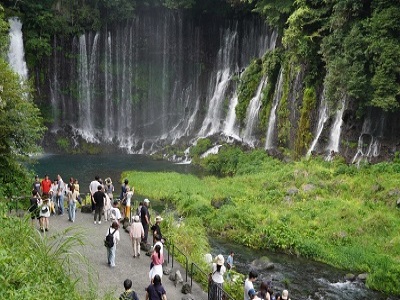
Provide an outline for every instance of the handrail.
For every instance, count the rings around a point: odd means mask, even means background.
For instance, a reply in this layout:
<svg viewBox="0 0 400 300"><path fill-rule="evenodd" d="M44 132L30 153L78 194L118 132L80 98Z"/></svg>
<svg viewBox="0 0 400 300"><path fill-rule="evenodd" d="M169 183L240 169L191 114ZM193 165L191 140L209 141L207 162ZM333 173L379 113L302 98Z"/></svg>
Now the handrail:
<svg viewBox="0 0 400 300"><path fill-rule="evenodd" d="M170 242L166 242L166 246L168 251L167 259L168 265L170 261L170 256L171 255L172 259L171 257L172 262L171 266L173 269L175 253L175 249L182 255L185 257L185 264L186 280L184 281L188 282L188 259L187 255L183 254L185 253L177 247L172 243ZM196 263L192 262L191 261L190 278L190 285L192 288L193 284L193 276L194 272L193 269L194 267L202 273L203 274L205 278L207 283L207 289L208 297L209 299L210 287L210 282L208 282L208 273L201 269ZM218 289L222 291L223 299L229 300L227 299L236 300L232 296L221 287L219 285L215 285ZM172 248L171 254L170 254L170 250L171 246Z"/></svg>

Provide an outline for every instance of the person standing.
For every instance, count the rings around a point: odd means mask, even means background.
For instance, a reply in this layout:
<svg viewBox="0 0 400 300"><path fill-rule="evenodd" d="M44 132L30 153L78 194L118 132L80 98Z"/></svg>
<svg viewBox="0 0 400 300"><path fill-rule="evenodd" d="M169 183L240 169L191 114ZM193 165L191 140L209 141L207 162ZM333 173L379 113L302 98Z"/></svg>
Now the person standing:
<svg viewBox="0 0 400 300"><path fill-rule="evenodd" d="M67 195L68 203L68 209L69 221L73 222L75 221L76 211L76 203L78 202L78 198L79 194L75 189L75 185L73 184L71 185L70 186L70 190Z"/></svg>
<svg viewBox="0 0 400 300"><path fill-rule="evenodd" d="M44 232L49 230L49 222L50 212L49 199L47 198L43 200L43 204L40 206L39 215L40 219L39 220L40 226L40 230Z"/></svg>
<svg viewBox="0 0 400 300"><path fill-rule="evenodd" d="M140 243L141 239L144 235L144 230L139 218L140 217L136 215L134 218L134 222L132 224L130 228L130 236L132 244L133 252L133 258L138 257L139 259L140 253Z"/></svg>
<svg viewBox="0 0 400 300"><path fill-rule="evenodd" d="M130 279L126 279L123 284L124 284L125 291L120 295L119 300L139 300L137 295L135 291L133 290L132 289L132 282Z"/></svg>
<svg viewBox="0 0 400 300"><path fill-rule="evenodd" d="M35 175L35 180L32 185L32 190L36 190L40 196L41 185L40 180L38 175Z"/></svg>
<svg viewBox="0 0 400 300"><path fill-rule="evenodd" d="M232 250L227 258L226 263L227 274L227 278L228 280L232 279L230 277L230 271L233 267L233 261L234 253Z"/></svg>
<svg viewBox="0 0 400 300"><path fill-rule="evenodd" d="M111 267L115 267L116 251L116 247L120 240L119 227L119 225L115 222L113 222L111 226L108 228L107 235L110 234L114 235L113 236L113 241L114 243L112 247L107 247L107 255L108 263L110 266Z"/></svg>
<svg viewBox="0 0 400 300"><path fill-rule="evenodd" d="M125 214L125 218L128 218L130 222L131 220L130 214L131 210L131 204L132 198L134 193L133 188L127 187L126 198Z"/></svg>
<svg viewBox="0 0 400 300"><path fill-rule="evenodd" d="M114 202L110 211L110 218L111 222L117 222L117 224L120 224L120 221L122 218L120 211L118 207L118 201L116 200L114 200Z"/></svg>
<svg viewBox="0 0 400 300"><path fill-rule="evenodd" d="M254 289L250 289L248 293L249 299L252 300L262 300L262 299L258 297L257 293Z"/></svg>
<svg viewBox="0 0 400 300"><path fill-rule="evenodd" d="M41 181L40 188L42 194L42 198L45 199L51 198L50 197L50 191L52 184L51 180L50 180L48 175L46 174L44 179Z"/></svg>
<svg viewBox="0 0 400 300"><path fill-rule="evenodd" d="M161 283L161 278L159 275L155 275L153 281L146 289L146 300L167 300L166 292L164 288Z"/></svg>
<svg viewBox="0 0 400 300"><path fill-rule="evenodd" d="M161 234L160 224L162 220L163 220L161 216L156 216L155 221L155 223L151 228L153 232L153 245L154 245L156 241L155 238L157 236L159 236L161 241L162 239L163 241L162 232Z"/></svg>
<svg viewBox="0 0 400 300"><path fill-rule="evenodd" d="M35 189L33 190L32 191L32 196L30 199L30 206L28 210L30 212L32 223L33 226L35 221L35 219L39 219L39 210L40 198L36 189ZM40 224L40 219L39 222Z"/></svg>
<svg viewBox="0 0 400 300"><path fill-rule="evenodd" d="M93 196L98 190L98 186L102 186L101 185L99 181L100 177L96 175L95 178L96 179L92 181L89 186L89 190L91 195L91 197L92 213L95 209L95 205L93 200Z"/></svg>
<svg viewBox="0 0 400 300"><path fill-rule="evenodd" d="M224 281L223 276L226 271L226 269L224 265L224 259L223 255L219 254L215 259L215 263L212 264L212 272L211 279L212 279L211 283L209 296L209 300L222 300L223 294L223 289L222 291Z"/></svg>
<svg viewBox="0 0 400 300"><path fill-rule="evenodd" d="M108 193L108 195L110 199L112 203L113 201L113 197L114 187L112 183L112 181L110 177L109 177L105 179L105 191L107 195Z"/></svg>
<svg viewBox="0 0 400 300"><path fill-rule="evenodd" d="M260 289L258 293L258 297L262 299L263 300L269 300L271 299L269 291L270 289L269 285L267 281L262 281L261 286L260 284Z"/></svg>
<svg viewBox="0 0 400 300"><path fill-rule="evenodd" d="M244 300L250 300L249 293L250 290L255 288L254 287L253 283L258 277L258 273L255 271L250 271L249 274L248 278L245 280L244 287Z"/></svg>
<svg viewBox="0 0 400 300"><path fill-rule="evenodd" d="M64 201L65 185L60 175L57 175L57 179L58 183L56 200L58 209L59 209L59 214L62 215L64 214Z"/></svg>
<svg viewBox="0 0 400 300"><path fill-rule="evenodd" d="M145 199L143 205L141 209L141 220L144 230L144 235L142 241L143 243L147 244L148 233L149 229L150 220L150 216L148 208L150 201L147 199Z"/></svg>
<svg viewBox="0 0 400 300"><path fill-rule="evenodd" d="M95 208L94 220L94 224L97 224L96 219L98 216L98 224L101 224L101 218L103 210L105 199L106 196L102 190L102 185L98 185L97 189L99 189L93 195L93 201Z"/></svg>
<svg viewBox="0 0 400 300"><path fill-rule="evenodd" d="M56 215L58 210L57 199L58 181L57 177L53 182L50 189L51 201L52 201L51 208L51 214Z"/></svg>
<svg viewBox="0 0 400 300"><path fill-rule="evenodd" d="M152 281L156 275L159 275L161 279L162 278L163 272L162 265L164 261L163 254L161 253L161 249L160 245L158 245L154 247L154 250L151 256L151 260L152 266L150 270L149 275L150 282L152 282Z"/></svg>

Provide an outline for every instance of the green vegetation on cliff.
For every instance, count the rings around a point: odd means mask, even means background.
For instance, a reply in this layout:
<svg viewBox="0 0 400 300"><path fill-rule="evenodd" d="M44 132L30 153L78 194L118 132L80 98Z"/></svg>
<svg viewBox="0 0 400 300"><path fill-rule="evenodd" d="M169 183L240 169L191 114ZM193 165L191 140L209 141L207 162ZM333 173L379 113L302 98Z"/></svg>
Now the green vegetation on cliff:
<svg viewBox="0 0 400 300"><path fill-rule="evenodd" d="M135 190L139 194L172 203L186 219L201 218L203 226L215 235L224 232L224 236L233 241L250 247L283 251L321 261L354 272L368 272L367 287L389 293L400 294L400 241L398 232L400 231L400 212L396 207L396 201L400 194L398 183L400 179L400 163L382 163L358 169L340 162L327 163L317 158L290 163L284 163L266 156L260 150L249 154L229 148L216 157L208 159L207 163L222 174L237 174L233 176L223 178L211 176L200 178L190 175L167 173L130 172L123 175L135 183ZM213 206L217 201L223 205L218 209ZM226 165L231 165L225 172Z"/></svg>

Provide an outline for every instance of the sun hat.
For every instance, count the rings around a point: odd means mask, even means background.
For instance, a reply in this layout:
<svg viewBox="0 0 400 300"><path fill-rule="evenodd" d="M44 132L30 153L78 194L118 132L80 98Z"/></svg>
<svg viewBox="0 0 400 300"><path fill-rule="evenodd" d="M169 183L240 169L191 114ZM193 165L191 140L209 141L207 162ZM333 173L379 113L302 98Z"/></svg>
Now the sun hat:
<svg viewBox="0 0 400 300"><path fill-rule="evenodd" d="M164 219L160 216L156 216L155 221L161 221Z"/></svg>
<svg viewBox="0 0 400 300"><path fill-rule="evenodd" d="M144 199L145 204L146 203L149 203L150 201L150 200L146 198L147 199Z"/></svg>
<svg viewBox="0 0 400 300"><path fill-rule="evenodd" d="M134 218L135 223L136 222L139 222L140 219L138 215L137 214Z"/></svg>
<svg viewBox="0 0 400 300"><path fill-rule="evenodd" d="M288 290L283 290L282 295L282 297L280 297L284 300L287 300L288 298Z"/></svg>
<svg viewBox="0 0 400 300"><path fill-rule="evenodd" d="M217 265L223 265L224 263L224 259L223 255L220 254L216 256L215 261Z"/></svg>
<svg viewBox="0 0 400 300"><path fill-rule="evenodd" d="M256 291L254 289L250 289L248 292L248 294L250 297L256 295Z"/></svg>

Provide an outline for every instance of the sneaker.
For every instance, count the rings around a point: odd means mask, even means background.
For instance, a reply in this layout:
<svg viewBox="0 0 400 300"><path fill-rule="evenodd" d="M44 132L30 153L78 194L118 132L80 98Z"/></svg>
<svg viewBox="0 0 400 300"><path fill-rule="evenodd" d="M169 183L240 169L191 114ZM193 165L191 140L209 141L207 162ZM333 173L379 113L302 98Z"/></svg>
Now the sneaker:
<svg viewBox="0 0 400 300"><path fill-rule="evenodd" d="M137 255L133 255L133 258L137 257L135 256Z"/></svg>
<svg viewBox="0 0 400 300"><path fill-rule="evenodd" d="M94 222L95 226L97 223L95 220Z"/></svg>
<svg viewBox="0 0 400 300"><path fill-rule="evenodd" d="M99 221L98 224L101 224L101 221Z"/></svg>

